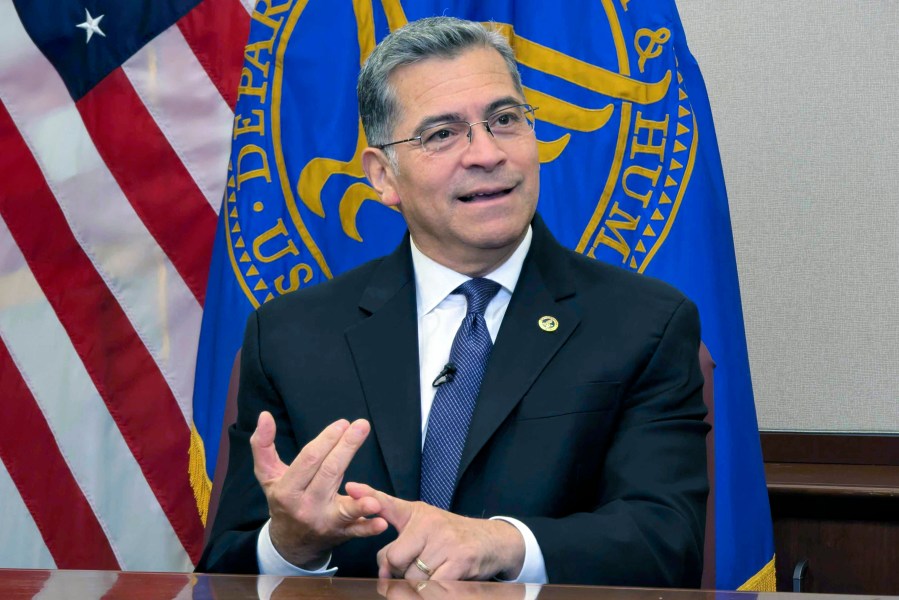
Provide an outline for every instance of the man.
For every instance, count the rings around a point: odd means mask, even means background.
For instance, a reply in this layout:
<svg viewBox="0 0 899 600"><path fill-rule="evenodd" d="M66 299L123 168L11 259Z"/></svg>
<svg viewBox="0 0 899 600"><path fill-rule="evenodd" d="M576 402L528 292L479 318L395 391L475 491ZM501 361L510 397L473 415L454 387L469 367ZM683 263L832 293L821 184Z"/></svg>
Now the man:
<svg viewBox="0 0 899 600"><path fill-rule="evenodd" d="M382 40L363 67L358 84L360 111L370 147L362 153L364 171L383 203L402 212L410 233L394 253L321 285L268 302L249 319L242 353L238 420L231 430L231 454L217 519L199 570L396 577L685 587L699 585L707 489L697 313L693 304L665 284L590 260L560 247L535 213L539 188L539 166L532 107L526 104L512 50L501 36L477 24L440 16L411 23Z"/></svg>

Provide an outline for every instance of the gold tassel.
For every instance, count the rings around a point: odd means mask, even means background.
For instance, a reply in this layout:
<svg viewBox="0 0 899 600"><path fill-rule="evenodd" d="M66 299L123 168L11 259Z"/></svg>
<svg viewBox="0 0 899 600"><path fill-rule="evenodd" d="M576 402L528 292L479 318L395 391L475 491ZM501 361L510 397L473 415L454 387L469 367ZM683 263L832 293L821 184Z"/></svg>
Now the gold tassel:
<svg viewBox="0 0 899 600"><path fill-rule="evenodd" d="M776 581L775 560L773 556L771 561L764 566L760 571L738 588L739 591L776 592Z"/></svg>
<svg viewBox="0 0 899 600"><path fill-rule="evenodd" d="M206 527L212 485L206 471L205 451L203 441L194 424L191 422L191 439L189 453L189 474L190 482L195 498L199 515L203 526Z"/></svg>

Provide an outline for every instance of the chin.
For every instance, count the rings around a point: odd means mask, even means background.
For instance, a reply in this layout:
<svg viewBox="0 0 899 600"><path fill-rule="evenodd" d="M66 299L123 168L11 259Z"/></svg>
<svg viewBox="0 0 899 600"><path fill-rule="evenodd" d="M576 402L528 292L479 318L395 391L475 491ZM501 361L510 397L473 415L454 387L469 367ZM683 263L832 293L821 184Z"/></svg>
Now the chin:
<svg viewBox="0 0 899 600"><path fill-rule="evenodd" d="M517 245L524 236L529 222L523 228L515 229L506 228L498 230L494 229L476 234L472 236L470 241L472 246L486 250L496 250L509 247L511 245Z"/></svg>

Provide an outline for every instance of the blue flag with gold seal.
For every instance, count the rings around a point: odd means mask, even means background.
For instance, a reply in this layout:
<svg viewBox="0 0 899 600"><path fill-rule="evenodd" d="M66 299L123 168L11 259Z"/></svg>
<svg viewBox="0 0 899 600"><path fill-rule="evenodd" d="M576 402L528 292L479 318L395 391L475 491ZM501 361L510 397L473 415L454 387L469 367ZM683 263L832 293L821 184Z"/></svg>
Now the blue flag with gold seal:
<svg viewBox="0 0 899 600"><path fill-rule="evenodd" d="M441 14L492 23L509 39L516 53L528 103L536 107L541 173L540 214L561 242L594 258L668 281L693 298L700 310L704 342L716 363L714 443L715 588L774 590L773 536L760 450L727 199L708 98L698 66L689 51L673 0L573 0L557 4L525 0L355 0L349 3L318 0L262 0L256 5L238 95L228 181L213 253L200 342L194 398L194 422L203 441L208 478L214 471L230 372L248 314L271 297L316 284L395 248L406 228L399 213L381 206L365 180L358 157L367 143L358 117L355 84L360 66L380 38L411 20Z"/></svg>

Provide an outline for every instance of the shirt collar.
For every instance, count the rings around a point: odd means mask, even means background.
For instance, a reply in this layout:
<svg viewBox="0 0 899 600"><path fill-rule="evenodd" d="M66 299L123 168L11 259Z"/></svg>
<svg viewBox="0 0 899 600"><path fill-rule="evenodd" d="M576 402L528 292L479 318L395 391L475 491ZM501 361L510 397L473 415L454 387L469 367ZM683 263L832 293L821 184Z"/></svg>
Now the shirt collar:
<svg viewBox="0 0 899 600"><path fill-rule="evenodd" d="M410 238L411 250L416 286L417 309L419 316L427 314L438 305L460 285L471 278L443 266L425 255ZM498 283L511 295L520 275L524 260L530 247L532 238L532 230L530 224L525 235L518 247L508 259L493 271L483 276Z"/></svg>

